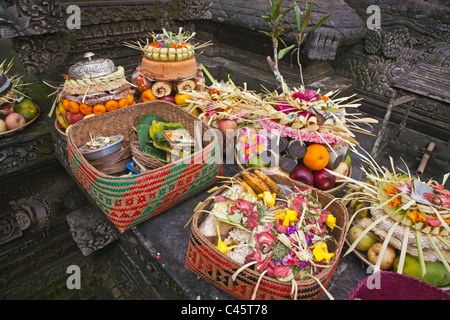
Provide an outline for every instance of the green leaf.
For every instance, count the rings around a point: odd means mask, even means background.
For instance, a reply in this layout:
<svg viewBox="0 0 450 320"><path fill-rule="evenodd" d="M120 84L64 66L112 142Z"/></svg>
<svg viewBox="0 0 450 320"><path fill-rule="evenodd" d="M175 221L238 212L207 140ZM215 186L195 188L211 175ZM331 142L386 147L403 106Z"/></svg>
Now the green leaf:
<svg viewBox="0 0 450 320"><path fill-rule="evenodd" d="M274 14L273 15L274 17L278 17L280 13L282 2L283 4L283 0L278 0L275 10Z"/></svg>
<svg viewBox="0 0 450 320"><path fill-rule="evenodd" d="M302 23L301 32L303 33L305 30L309 22L312 6L313 5L308 6L308 4L306 4L305 11L306 13Z"/></svg>
<svg viewBox="0 0 450 320"><path fill-rule="evenodd" d="M287 53L296 45L294 44L290 46L280 50L278 53L278 59L282 59L286 53Z"/></svg>
<svg viewBox="0 0 450 320"><path fill-rule="evenodd" d="M202 63L201 65L200 65L202 69L205 73L209 79L212 83L216 83L219 82L215 79L214 78Z"/></svg>
<svg viewBox="0 0 450 320"><path fill-rule="evenodd" d="M294 9L296 21L298 31L301 32L301 10L299 6L298 6L296 2L294 5Z"/></svg>

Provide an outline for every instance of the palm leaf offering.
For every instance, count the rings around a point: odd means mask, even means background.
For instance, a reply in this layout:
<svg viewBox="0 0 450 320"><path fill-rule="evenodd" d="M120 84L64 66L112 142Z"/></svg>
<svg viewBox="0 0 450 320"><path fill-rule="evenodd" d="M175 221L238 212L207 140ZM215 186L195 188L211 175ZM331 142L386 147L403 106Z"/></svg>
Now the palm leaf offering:
<svg viewBox="0 0 450 320"><path fill-rule="evenodd" d="M381 244L377 259L370 260L370 248L360 249L367 252L370 263L374 265L375 270L384 269L393 267L396 272L414 276L433 284L442 286L450 283L450 191L443 188L449 174L445 175L442 183L432 180L425 182L411 175L409 170L404 171L396 168L391 157L391 168L381 167L370 157L355 151L369 168L362 167L361 169L365 176L365 181L358 181L348 177L340 177L349 181L347 193L341 200L354 212L350 220L349 240L354 228L359 228L363 231L350 240L351 244L345 255L353 251L371 236ZM397 254L389 265L383 268L383 261L386 257L385 253L393 248Z"/></svg>
<svg viewBox="0 0 450 320"><path fill-rule="evenodd" d="M340 228L336 224L336 218L327 206L320 202L312 188L301 189L297 187L284 191L267 176L258 171L244 171L241 178L227 178L228 185L226 191L219 195L213 194L214 203L211 209L205 211L209 214L204 223L210 228L216 228L218 239L216 249L242 265L233 275L234 280L245 268L254 268L260 275L259 284L264 274L280 281L292 283L292 292L296 292L297 281L311 279L318 281L329 298L333 298L320 283L316 277L322 269L330 267L330 261L336 254L328 251L327 243L336 242L330 233L335 228ZM222 240L222 232L219 228L226 229L230 232ZM259 287L256 284L253 296L254 298ZM200 226L207 233L212 233L206 227ZM217 219L218 223L211 222L211 219ZM259 177L265 177L261 181ZM296 299L295 293L292 298ZM266 181L263 186L262 181Z"/></svg>

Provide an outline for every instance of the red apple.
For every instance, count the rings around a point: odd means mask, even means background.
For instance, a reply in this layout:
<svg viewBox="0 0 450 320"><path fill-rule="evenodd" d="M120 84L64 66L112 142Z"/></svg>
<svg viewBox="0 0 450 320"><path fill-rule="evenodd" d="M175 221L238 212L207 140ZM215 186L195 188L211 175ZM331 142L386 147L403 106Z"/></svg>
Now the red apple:
<svg viewBox="0 0 450 320"><path fill-rule="evenodd" d="M323 169L318 171L314 171L314 186L319 189L323 190L327 190L332 188L335 185L336 179L335 175L334 175L326 170L327 169Z"/></svg>
<svg viewBox="0 0 450 320"><path fill-rule="evenodd" d="M12 130L18 128L22 126L26 123L25 119L21 114L14 112L12 113L10 113L5 119L5 123L8 130Z"/></svg>
<svg viewBox="0 0 450 320"><path fill-rule="evenodd" d="M175 99L174 96L171 95L167 95L162 97L158 100L168 101L167 102L175 103Z"/></svg>
<svg viewBox="0 0 450 320"><path fill-rule="evenodd" d="M219 125L219 130L225 133L229 130L233 131L233 132L237 130L237 122L234 120L222 119L224 120L220 120Z"/></svg>
<svg viewBox="0 0 450 320"><path fill-rule="evenodd" d="M301 182L308 185L312 186L314 182L314 177L313 173L310 169L305 166L298 166L291 174L291 179Z"/></svg>
<svg viewBox="0 0 450 320"><path fill-rule="evenodd" d="M80 112L74 113L70 113L72 112L67 111L65 115L65 116L67 120L70 125L74 124L79 121L83 119L84 118L84 114Z"/></svg>

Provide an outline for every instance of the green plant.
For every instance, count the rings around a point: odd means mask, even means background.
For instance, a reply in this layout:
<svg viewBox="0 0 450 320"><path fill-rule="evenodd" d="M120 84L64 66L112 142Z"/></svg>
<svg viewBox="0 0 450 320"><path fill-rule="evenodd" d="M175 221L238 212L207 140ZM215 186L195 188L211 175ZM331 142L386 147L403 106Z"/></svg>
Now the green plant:
<svg viewBox="0 0 450 320"><path fill-rule="evenodd" d="M273 49L273 60L269 57L267 58L270 66L277 80L279 86L282 87L283 85L283 78L278 68L279 53L278 51L279 41L284 43L281 37L284 33L284 27L289 24L286 18L287 14L294 8L292 6L286 10L282 11L281 8L284 0L278 0L276 4L271 0L269 0L270 4L270 12L264 12L265 15L262 16L266 21L271 29L270 32L264 31L260 31L263 33L271 37Z"/></svg>
<svg viewBox="0 0 450 320"><path fill-rule="evenodd" d="M284 57L288 52L294 49L292 54L297 53L297 62L299 66L300 78L302 86L304 87L304 83L302 67L300 60L300 51L301 45L310 32L320 27L332 15L330 14L323 17L313 26L307 30L311 14L312 4L305 3L304 16L302 20L302 11L295 1L293 6L281 12L281 5L283 4L283 0L279 0L275 6L272 0L269 0L271 7L271 13L265 13L263 17L272 29L271 32L263 32L271 37L274 51L274 55L273 66L269 60L269 62L280 86L282 86L283 80L278 68L278 61ZM297 28L293 30L295 34L296 43L284 48L278 51L278 42L280 41L284 44L281 38L284 32L284 26L288 25L292 27L292 23L286 19L287 14L292 10L294 10L295 16L295 20Z"/></svg>

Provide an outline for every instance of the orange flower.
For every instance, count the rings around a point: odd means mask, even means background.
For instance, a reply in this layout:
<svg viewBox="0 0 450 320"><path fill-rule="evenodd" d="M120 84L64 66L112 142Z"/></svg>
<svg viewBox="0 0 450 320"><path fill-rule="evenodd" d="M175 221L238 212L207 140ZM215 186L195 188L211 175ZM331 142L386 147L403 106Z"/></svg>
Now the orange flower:
<svg viewBox="0 0 450 320"><path fill-rule="evenodd" d="M389 202L388 207L397 207L401 205L401 201L400 201L399 197L396 197L394 198Z"/></svg>
<svg viewBox="0 0 450 320"><path fill-rule="evenodd" d="M391 195L396 195L398 192L396 188L395 190L395 185L391 183L389 187L383 190L386 192L387 195L393 196Z"/></svg>
<svg viewBox="0 0 450 320"><path fill-rule="evenodd" d="M395 187L395 185L391 183L389 187L384 189L384 190L388 196L394 196L398 194L399 192ZM395 197L389 202L388 207L398 207L401 203L399 197Z"/></svg>
<svg viewBox="0 0 450 320"><path fill-rule="evenodd" d="M329 97L325 96L321 96L321 99L325 102L327 102L329 99Z"/></svg>
<svg viewBox="0 0 450 320"><path fill-rule="evenodd" d="M414 222L425 222L426 220L426 219L420 212L416 210L411 210L413 211L409 211L407 217L413 221Z"/></svg>

